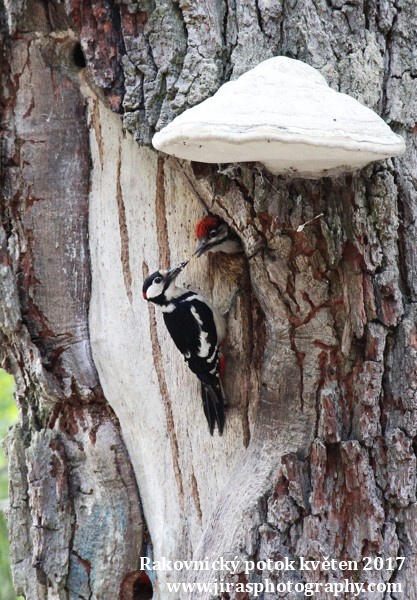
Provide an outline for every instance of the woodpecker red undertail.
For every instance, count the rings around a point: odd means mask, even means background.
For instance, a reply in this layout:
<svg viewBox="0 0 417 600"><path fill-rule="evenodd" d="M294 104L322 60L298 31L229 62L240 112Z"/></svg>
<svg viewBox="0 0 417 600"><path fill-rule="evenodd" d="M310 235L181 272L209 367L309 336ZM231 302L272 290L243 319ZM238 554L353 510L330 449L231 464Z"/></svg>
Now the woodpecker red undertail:
<svg viewBox="0 0 417 600"><path fill-rule="evenodd" d="M207 251L215 252L219 251L230 254L242 252L242 247L238 237L229 226L218 217L212 215L208 215L197 221L195 228L195 232L198 242L198 246L195 252L195 256L200 256Z"/></svg>
<svg viewBox="0 0 417 600"><path fill-rule="evenodd" d="M222 435L225 422L225 407L226 403L219 373L219 346L225 336L226 330L226 323L224 317L201 296L197 293L184 288L177 287L176 278L189 261L184 261L177 266L166 270L160 270L153 273L146 278L143 285L143 295L144 299L161 307L165 324L175 344L184 357L188 366L201 382L202 397L204 412L207 419L211 436L216 425L220 436Z"/></svg>

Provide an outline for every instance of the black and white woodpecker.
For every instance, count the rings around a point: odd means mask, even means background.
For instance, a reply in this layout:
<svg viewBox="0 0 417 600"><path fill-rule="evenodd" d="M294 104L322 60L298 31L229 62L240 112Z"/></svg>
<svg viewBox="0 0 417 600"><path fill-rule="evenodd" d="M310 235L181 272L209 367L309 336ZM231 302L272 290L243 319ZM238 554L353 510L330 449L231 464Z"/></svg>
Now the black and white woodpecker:
<svg viewBox="0 0 417 600"><path fill-rule="evenodd" d="M216 425L220 436L222 435L225 421L225 399L219 372L220 363L219 354L219 346L225 336L226 330L226 323L224 317L201 296L197 292L176 286L176 278L189 261L184 261L177 266L166 270L160 270L153 273L146 278L143 285L143 295L144 299L161 307L165 324L175 344L184 357L188 366L201 382L201 388L204 412L207 419L211 436Z"/></svg>
<svg viewBox="0 0 417 600"><path fill-rule="evenodd" d="M230 254L242 252L242 247L238 237L229 226L218 217L213 215L206 215L195 224L195 232L198 243L197 249L194 254L200 256L207 251L215 252L219 251Z"/></svg>

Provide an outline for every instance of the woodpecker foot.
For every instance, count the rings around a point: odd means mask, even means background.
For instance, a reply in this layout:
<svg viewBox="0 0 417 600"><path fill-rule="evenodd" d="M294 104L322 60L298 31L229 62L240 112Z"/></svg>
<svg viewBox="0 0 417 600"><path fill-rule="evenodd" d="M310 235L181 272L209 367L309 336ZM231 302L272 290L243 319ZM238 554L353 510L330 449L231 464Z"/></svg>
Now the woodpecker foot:
<svg viewBox="0 0 417 600"><path fill-rule="evenodd" d="M227 320L228 320L232 309L235 309L238 296L242 294L244 292L243 288L237 288L233 294L230 301L228 309L223 313L223 317Z"/></svg>

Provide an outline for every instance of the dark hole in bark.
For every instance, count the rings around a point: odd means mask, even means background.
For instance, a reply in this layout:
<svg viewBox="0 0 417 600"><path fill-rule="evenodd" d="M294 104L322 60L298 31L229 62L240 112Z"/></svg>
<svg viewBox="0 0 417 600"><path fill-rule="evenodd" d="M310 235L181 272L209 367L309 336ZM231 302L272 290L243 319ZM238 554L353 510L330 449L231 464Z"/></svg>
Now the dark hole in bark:
<svg viewBox="0 0 417 600"><path fill-rule="evenodd" d="M80 43L77 43L74 48L73 51L73 59L76 66L81 69L86 67L86 60Z"/></svg>
<svg viewBox="0 0 417 600"><path fill-rule="evenodd" d="M120 600L151 600L153 597L153 588L152 583L145 571L138 571L127 574L122 583L120 596Z"/></svg>
<svg viewBox="0 0 417 600"><path fill-rule="evenodd" d="M134 600L151 600L153 597L153 588L151 582L148 577L148 583L139 580L135 582L134 589L134 594L133 596Z"/></svg>

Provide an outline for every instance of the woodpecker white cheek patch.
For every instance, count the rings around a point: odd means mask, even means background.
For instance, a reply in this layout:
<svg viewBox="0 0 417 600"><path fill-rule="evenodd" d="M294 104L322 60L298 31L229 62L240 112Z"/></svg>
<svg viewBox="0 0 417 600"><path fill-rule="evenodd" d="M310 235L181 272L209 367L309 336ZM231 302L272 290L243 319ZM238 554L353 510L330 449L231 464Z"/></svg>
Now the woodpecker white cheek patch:
<svg viewBox="0 0 417 600"><path fill-rule="evenodd" d="M164 285L163 283L159 284L152 283L154 284L150 285L146 292L146 296L148 300L155 298L162 294Z"/></svg>

